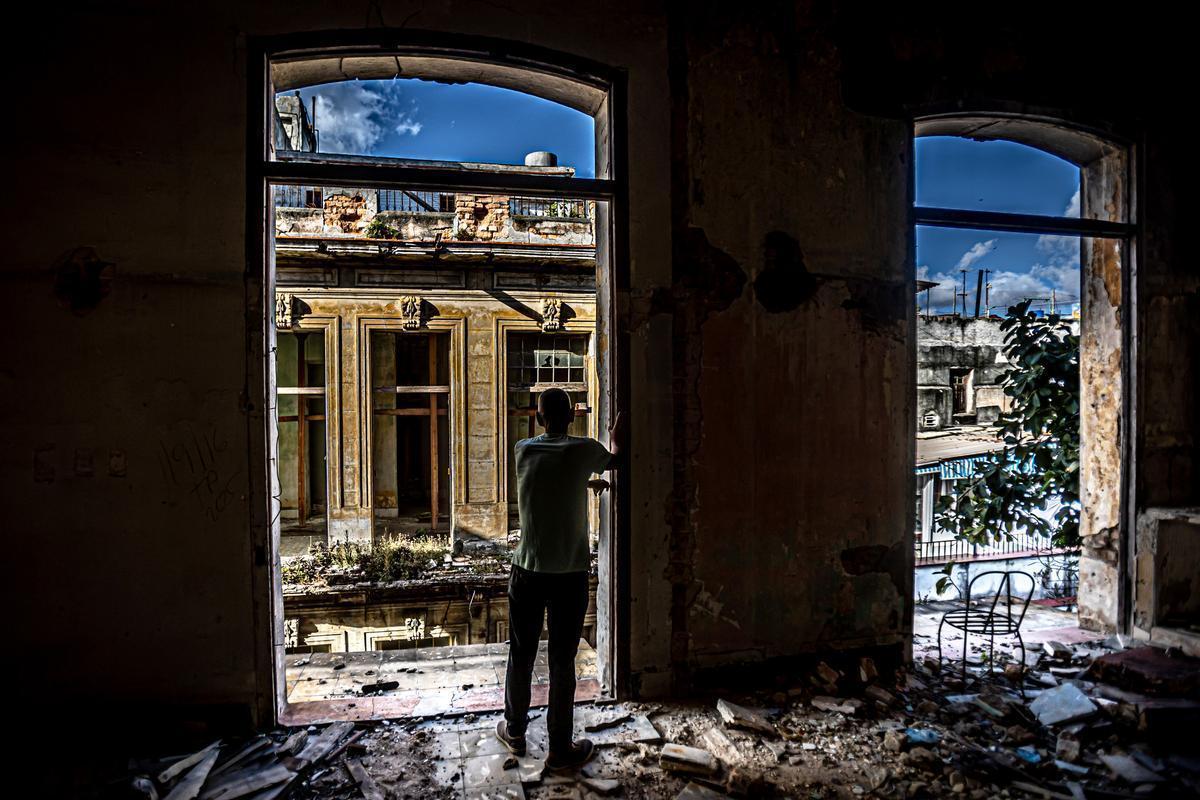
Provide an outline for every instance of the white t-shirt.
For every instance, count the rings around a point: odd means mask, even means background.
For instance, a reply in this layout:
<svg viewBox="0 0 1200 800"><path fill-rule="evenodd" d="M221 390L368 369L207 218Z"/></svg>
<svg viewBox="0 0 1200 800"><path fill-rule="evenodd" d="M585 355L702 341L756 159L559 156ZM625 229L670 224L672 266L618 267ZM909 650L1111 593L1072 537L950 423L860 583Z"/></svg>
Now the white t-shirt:
<svg viewBox="0 0 1200 800"><path fill-rule="evenodd" d="M582 572L589 569L589 552L587 532L587 484L592 475L607 470L612 455L603 445L591 438L545 434L517 442L514 449L521 534L520 543L513 556L513 564L527 570L546 573Z"/></svg>

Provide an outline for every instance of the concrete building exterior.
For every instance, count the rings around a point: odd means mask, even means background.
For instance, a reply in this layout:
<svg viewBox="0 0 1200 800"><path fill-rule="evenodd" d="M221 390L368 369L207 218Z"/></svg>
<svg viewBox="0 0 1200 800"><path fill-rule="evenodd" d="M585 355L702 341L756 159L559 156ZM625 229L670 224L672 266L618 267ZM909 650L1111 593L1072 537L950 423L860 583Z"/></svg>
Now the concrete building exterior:
<svg viewBox="0 0 1200 800"><path fill-rule="evenodd" d="M279 466L284 535L300 542L372 541L377 531L449 530L455 537L504 541L515 524L515 474L511 454L516 441L537 434L532 416L538 394L551 386L566 389L577 404L573 435L595 435L595 202L582 200L350 187L278 186L274 188ZM298 96L281 93L276 99L276 147L318 141ZM556 165L551 154L533 153L525 167L455 163L453 169L572 176L574 168Z"/></svg>
<svg viewBox="0 0 1200 800"><path fill-rule="evenodd" d="M993 317L925 316L917 317L917 424L920 431L939 430L957 425L992 424L1011 406L1003 392L1000 376L1009 366L1003 353L1004 335L1000 329L1001 319Z"/></svg>

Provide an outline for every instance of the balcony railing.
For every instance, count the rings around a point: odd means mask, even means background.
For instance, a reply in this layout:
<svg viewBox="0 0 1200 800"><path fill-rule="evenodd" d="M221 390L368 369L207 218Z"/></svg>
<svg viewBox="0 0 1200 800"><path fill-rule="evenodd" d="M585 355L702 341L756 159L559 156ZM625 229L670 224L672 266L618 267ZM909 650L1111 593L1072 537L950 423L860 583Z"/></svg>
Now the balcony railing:
<svg viewBox="0 0 1200 800"><path fill-rule="evenodd" d="M916 565L921 566L993 558L1021 554L1043 554L1054 551L1047 539L1029 534L1024 534L996 542L990 542L985 545L977 545L960 539L941 539L915 542Z"/></svg>
<svg viewBox="0 0 1200 800"><path fill-rule="evenodd" d="M584 221L588 220L587 205L585 200L514 197L509 199L510 214L515 217L529 217L578 221Z"/></svg>
<svg viewBox="0 0 1200 800"><path fill-rule="evenodd" d="M455 209L455 195L447 193L398 189L392 190L386 190L380 189L378 193L378 211L383 212L424 213L452 213Z"/></svg>

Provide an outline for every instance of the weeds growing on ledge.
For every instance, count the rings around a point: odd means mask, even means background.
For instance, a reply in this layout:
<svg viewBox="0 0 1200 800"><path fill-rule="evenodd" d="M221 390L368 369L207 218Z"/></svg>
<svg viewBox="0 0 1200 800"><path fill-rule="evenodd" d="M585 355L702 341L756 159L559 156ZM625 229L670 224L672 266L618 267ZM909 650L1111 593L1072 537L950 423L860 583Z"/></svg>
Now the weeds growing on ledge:
<svg viewBox="0 0 1200 800"><path fill-rule="evenodd" d="M426 535L413 537L389 537L373 544L347 543L336 543L332 545L317 543L310 546L308 554L285 561L282 566L282 583L296 585L323 585L329 583L330 576L344 576L350 580L382 583L419 578L441 564L449 550L449 538L441 535Z"/></svg>

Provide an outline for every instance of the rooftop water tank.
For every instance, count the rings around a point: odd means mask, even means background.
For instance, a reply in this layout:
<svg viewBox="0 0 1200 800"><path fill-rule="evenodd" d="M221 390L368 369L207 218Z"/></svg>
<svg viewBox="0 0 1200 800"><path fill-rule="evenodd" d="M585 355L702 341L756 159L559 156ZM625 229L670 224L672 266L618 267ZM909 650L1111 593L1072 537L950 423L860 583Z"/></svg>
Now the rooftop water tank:
<svg viewBox="0 0 1200 800"><path fill-rule="evenodd" d="M526 155L524 161L525 166L534 167L557 167L557 155L548 151L535 151Z"/></svg>

